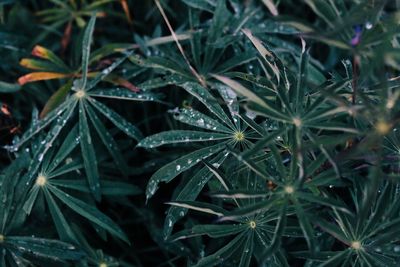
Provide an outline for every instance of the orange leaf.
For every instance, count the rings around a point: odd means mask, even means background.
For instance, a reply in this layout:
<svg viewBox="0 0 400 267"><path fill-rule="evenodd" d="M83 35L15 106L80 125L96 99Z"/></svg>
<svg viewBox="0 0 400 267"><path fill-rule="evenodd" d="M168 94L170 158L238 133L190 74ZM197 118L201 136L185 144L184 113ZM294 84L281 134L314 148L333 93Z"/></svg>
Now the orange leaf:
<svg viewBox="0 0 400 267"><path fill-rule="evenodd" d="M36 70L40 70L44 68L38 64L37 65L37 61L30 59L24 58L20 60L19 64L24 67L30 69Z"/></svg>
<svg viewBox="0 0 400 267"><path fill-rule="evenodd" d="M130 13L128 4L126 0L121 0L121 2L120 0L121 4L126 16L129 23L130 24L132 24L132 18Z"/></svg>
<svg viewBox="0 0 400 267"><path fill-rule="evenodd" d="M119 85L128 89L136 93L140 92L140 88L137 87L127 80L117 76L111 75L110 75L104 79L107 81L117 85Z"/></svg>
<svg viewBox="0 0 400 267"><path fill-rule="evenodd" d="M65 52L70 41L72 30L72 21L69 21L64 31L64 33L61 42L62 51Z"/></svg>
<svg viewBox="0 0 400 267"><path fill-rule="evenodd" d="M18 79L18 83L21 85L23 85L27 83L36 81L47 80L62 78L70 77L72 75L70 74L61 73L45 72L33 72L35 73L30 73L23 76Z"/></svg>
<svg viewBox="0 0 400 267"><path fill-rule="evenodd" d="M31 53L32 55L40 58L49 59L49 55L51 51L50 51L47 49L39 45L36 45L33 49Z"/></svg>

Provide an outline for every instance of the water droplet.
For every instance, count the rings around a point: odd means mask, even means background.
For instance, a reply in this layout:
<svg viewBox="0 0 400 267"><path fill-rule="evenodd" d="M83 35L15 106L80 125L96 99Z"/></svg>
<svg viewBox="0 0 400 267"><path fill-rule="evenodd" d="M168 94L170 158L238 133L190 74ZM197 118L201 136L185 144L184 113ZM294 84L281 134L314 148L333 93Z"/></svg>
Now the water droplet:
<svg viewBox="0 0 400 267"><path fill-rule="evenodd" d="M213 165L212 163L213 167L217 168L221 165L218 163L213 163Z"/></svg>
<svg viewBox="0 0 400 267"><path fill-rule="evenodd" d="M202 119L197 120L197 124L200 126L204 126L205 122L204 124L204 119L200 118Z"/></svg>

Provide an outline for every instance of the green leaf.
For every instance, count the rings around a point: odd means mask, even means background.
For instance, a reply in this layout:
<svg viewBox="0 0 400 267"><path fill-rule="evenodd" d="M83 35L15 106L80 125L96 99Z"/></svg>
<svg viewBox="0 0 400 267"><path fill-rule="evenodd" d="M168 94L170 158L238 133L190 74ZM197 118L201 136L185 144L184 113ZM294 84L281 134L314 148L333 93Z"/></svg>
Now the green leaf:
<svg viewBox="0 0 400 267"><path fill-rule="evenodd" d="M150 148L158 147L162 145L179 143L202 142L220 140L225 140L231 138L231 136L226 134L209 132L205 132L184 130L173 130L169 131L163 132L144 138L138 144L139 147L143 147Z"/></svg>
<svg viewBox="0 0 400 267"><path fill-rule="evenodd" d="M210 112L211 112L221 120L221 122L225 123L228 127L234 128L234 127L231 121L222 108L218 103L217 99L208 92L207 89L194 82L187 82L180 85L183 88L189 93L195 97L207 107Z"/></svg>
<svg viewBox="0 0 400 267"><path fill-rule="evenodd" d="M299 203L297 199L293 198L291 198L294 203L295 208L296 210L296 214L299 220L299 223L303 232L303 233L308 245L308 247L312 252L313 253L316 248L315 243L314 231L311 224L309 219L310 217L306 215L304 210L300 203Z"/></svg>
<svg viewBox="0 0 400 267"><path fill-rule="evenodd" d="M235 221L256 214L268 211L269 210L273 207L279 203L279 199L270 198L270 199L259 201L254 204L249 205L235 209L235 210L230 212L225 216L220 219L220 221Z"/></svg>
<svg viewBox="0 0 400 267"><path fill-rule="evenodd" d="M84 104L84 102L80 101L79 106L79 134L80 138L79 140L81 148L82 155L85 168L85 172L87 177L87 179L91 192L97 201L101 200L100 180L99 175L97 163L96 153L93 145L88 123L86 115L86 110Z"/></svg>
<svg viewBox="0 0 400 267"><path fill-rule="evenodd" d="M109 132L97 116L92 107L88 105L86 108L89 117L97 132L100 137L100 138L115 162L117 167L120 169L122 173L127 174L128 172L128 167L122 154L116 142Z"/></svg>
<svg viewBox="0 0 400 267"><path fill-rule="evenodd" d="M280 249L281 243L281 239L284 232L286 226L286 222L287 218L286 219L287 202L285 202L282 206L279 212L278 219L274 232L273 238L272 238L270 246L266 252L265 251L262 258L267 258L269 257L278 250Z"/></svg>
<svg viewBox="0 0 400 267"><path fill-rule="evenodd" d="M52 240L48 239L32 237L15 236L7 237L7 246L19 254L33 255L37 257L49 259L55 261L63 261L67 260L72 261L77 261L83 258L84 253L74 246L70 244L56 240Z"/></svg>
<svg viewBox="0 0 400 267"><path fill-rule="evenodd" d="M22 87L18 84L14 84L1 81L0 82L0 93L13 93L18 91L21 90Z"/></svg>
<svg viewBox="0 0 400 267"><path fill-rule="evenodd" d="M188 108L184 108L176 111L174 115L174 119L186 124L205 129L220 132L227 133L231 133L235 132L233 130L228 128L217 121L202 113L194 109Z"/></svg>
<svg viewBox="0 0 400 267"><path fill-rule="evenodd" d="M329 267L342 266L341 264L351 252L350 250L345 250L343 251L335 253L337 254L332 256L326 261L317 266L320 267Z"/></svg>
<svg viewBox="0 0 400 267"><path fill-rule="evenodd" d="M250 227L246 224L226 225L217 225L212 224L208 225L196 225L192 227L191 231L193 234L202 235L207 235L212 238L219 238L223 237L237 234L249 228Z"/></svg>
<svg viewBox="0 0 400 267"><path fill-rule="evenodd" d="M69 81L64 85L57 90L49 99L46 103L43 109L40 114L40 118L44 118L51 111L58 107L64 100L70 90L72 85L72 81Z"/></svg>
<svg viewBox="0 0 400 267"><path fill-rule="evenodd" d="M30 214L35 203L39 192L40 191L38 186L33 186L29 192L28 194L28 198L26 200L24 206L23 204L23 209L28 216Z"/></svg>
<svg viewBox="0 0 400 267"><path fill-rule="evenodd" d="M280 71L276 65L274 61L275 61L275 57L273 53L262 44L262 43L257 37L253 36L252 32L248 29L243 29L242 31L246 36L253 44L259 53L261 57L267 65L268 67L274 74L279 85L280 79Z"/></svg>
<svg viewBox="0 0 400 267"><path fill-rule="evenodd" d="M141 140L142 136L141 132L133 125L127 121L121 116L117 113L109 108L105 105L98 101L92 98L89 98L89 102L101 113L107 118L117 127L126 134L136 140Z"/></svg>
<svg viewBox="0 0 400 267"><path fill-rule="evenodd" d="M82 73L82 78L80 84L80 89L85 90L86 88L88 69L89 60L90 52L90 45L91 47L93 33L96 20L96 14L93 14L90 19L88 23L84 32L82 46L82 67L81 65Z"/></svg>
<svg viewBox="0 0 400 267"><path fill-rule="evenodd" d="M247 100L251 101L258 104L258 105L263 106L265 105L264 100L256 94L242 85L238 82L226 77L218 75L213 74L212 77L213 77L231 88L237 93L247 98Z"/></svg>
<svg viewBox="0 0 400 267"><path fill-rule="evenodd" d="M169 182L181 173L191 168L196 165L202 160L207 158L222 150L225 146L225 143L221 143L210 147L206 147L195 151L188 154L169 163L161 168L155 173L151 177L146 190L146 195L147 199L151 198L154 194L158 188L158 184L161 182Z"/></svg>
<svg viewBox="0 0 400 267"><path fill-rule="evenodd" d="M195 172L193 176L186 184L177 194L174 199L176 201L186 201L195 200L203 188L211 178L213 174L209 171L207 167L203 167L198 171ZM174 224L187 213L187 209L182 208L173 206L168 209L165 221L164 228L164 237L167 237L171 234ZM229 154L220 153L208 161L212 164L216 164L221 165Z"/></svg>
<svg viewBox="0 0 400 267"><path fill-rule="evenodd" d="M55 195L59 199L67 206L76 212L90 221L103 228L113 235L119 238L129 244L130 243L128 239L125 234L118 225L114 223L111 219L102 213L94 207L89 205L82 201L65 193L57 188L51 185L48 186L49 191Z"/></svg>
<svg viewBox="0 0 400 267"><path fill-rule="evenodd" d="M79 126L77 123L70 131L66 137L65 137L64 141L60 147L59 148L56 154L52 159L50 165L46 168L44 172L47 173L52 173L53 170L59 166L62 162L73 150L79 143Z"/></svg>
<svg viewBox="0 0 400 267"><path fill-rule="evenodd" d="M309 55L307 50L306 52L306 44L304 40L302 40L302 49L297 77L297 81L295 89L295 93L293 95L293 100L292 98L293 105L295 109L298 113L302 112L303 102L304 97L305 93L305 89L307 78L307 67L309 62Z"/></svg>
<svg viewBox="0 0 400 267"><path fill-rule="evenodd" d="M300 192L296 192L296 196L300 199L301 199L314 203L334 208L343 212L345 212L350 213L350 212L346 206L341 202L331 197L316 196L312 194L308 193Z"/></svg>
<svg viewBox="0 0 400 267"><path fill-rule="evenodd" d="M145 101L154 101L158 100L160 96L156 94L150 93L144 92L146 93L135 93L131 91L126 88L111 88L107 89L98 89L90 91L89 95L95 97L107 98L121 100Z"/></svg>
<svg viewBox="0 0 400 267"><path fill-rule="evenodd" d="M103 80L114 70L125 61L125 59L129 57L133 52L133 51L129 52L126 52L124 56L120 58L111 64L110 66L103 70L90 81L87 83L86 90L88 91L94 88L95 88L96 85ZM90 43L89 45L89 50L90 48Z"/></svg>
<svg viewBox="0 0 400 267"><path fill-rule="evenodd" d="M235 237L235 238L222 248L213 254L201 259L198 263L193 266L196 267L209 267L214 266L221 263L231 255L235 253L242 245L244 241L245 237L245 232L243 232Z"/></svg>
<svg viewBox="0 0 400 267"><path fill-rule="evenodd" d="M76 238L63 214L50 193L46 187L44 187L43 190L49 210L61 240L71 242L76 242Z"/></svg>
<svg viewBox="0 0 400 267"><path fill-rule="evenodd" d="M48 113L46 117L38 121L34 121L27 131L24 132L24 133L16 145L12 147L13 150L17 150L25 143L49 125L55 120L71 106L72 102L76 102L74 100L70 99L68 99L55 109L52 111Z"/></svg>
<svg viewBox="0 0 400 267"><path fill-rule="evenodd" d="M205 0L183 0L184 3L193 8L194 8L207 11L210 12L212 12L215 7L215 5L213 2Z"/></svg>
<svg viewBox="0 0 400 267"><path fill-rule="evenodd" d="M256 113L265 117L269 117L278 121L289 123L292 123L292 118L286 114L279 112L279 108L276 107L270 103L267 104L265 101L263 105L259 105L251 102L247 104L247 108L252 111Z"/></svg>
<svg viewBox="0 0 400 267"><path fill-rule="evenodd" d="M104 180L100 182L102 195L110 196L114 196L119 197L117 196L138 195L143 191L139 187L126 183L114 181L104 181ZM76 190L81 192L90 193L90 191L87 186L86 182L82 180L70 180L56 179L52 179L50 183L53 185L60 187Z"/></svg>
<svg viewBox="0 0 400 267"><path fill-rule="evenodd" d="M249 267L250 265L251 259L253 255L254 241L254 231L251 231L247 238L246 242L243 247L243 250L241 256L240 262L238 266L239 267Z"/></svg>

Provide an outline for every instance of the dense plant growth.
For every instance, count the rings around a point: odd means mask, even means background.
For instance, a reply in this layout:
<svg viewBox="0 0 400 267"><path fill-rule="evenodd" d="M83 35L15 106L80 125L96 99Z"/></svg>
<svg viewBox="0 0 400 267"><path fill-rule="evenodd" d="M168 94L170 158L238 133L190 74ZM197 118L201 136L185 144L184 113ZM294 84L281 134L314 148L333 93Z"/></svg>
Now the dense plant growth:
<svg viewBox="0 0 400 267"><path fill-rule="evenodd" d="M285 266L400 266L400 138L398 128L400 118L399 91L400 20L399 1L368 0L112 0L0 0L0 143L0 266Z"/></svg>

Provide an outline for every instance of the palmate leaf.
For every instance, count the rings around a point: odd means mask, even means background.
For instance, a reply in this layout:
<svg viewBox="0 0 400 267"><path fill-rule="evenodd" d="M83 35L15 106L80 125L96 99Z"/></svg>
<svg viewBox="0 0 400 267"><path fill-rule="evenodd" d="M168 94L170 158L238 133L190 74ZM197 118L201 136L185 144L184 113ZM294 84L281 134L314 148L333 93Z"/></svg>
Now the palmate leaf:
<svg viewBox="0 0 400 267"><path fill-rule="evenodd" d="M19 228L20 224L15 218L17 217L12 215L16 213L15 207L11 208L9 204L15 201L15 194L8 194L5 199L4 191L0 190L0 195L4 201L2 201L2 212L0 213L1 231L1 239L0 246L1 250L0 257L0 263L5 266L24 266L33 265L37 260L50 262L54 264L63 264L68 262L69 264L76 263L84 258L85 253L76 246L62 241L36 237L19 235L14 233L26 232L27 227L23 230ZM2 182L2 189L10 189L17 184L21 177L20 171L27 167L28 162L26 157L28 154L27 152L24 157L23 153L20 158L8 167L6 171L1 173L7 175L10 179L1 176ZM12 177L10 175L15 171L16 171ZM63 240L67 242L72 240ZM13 184L10 184L11 180Z"/></svg>
<svg viewBox="0 0 400 267"><path fill-rule="evenodd" d="M100 137L114 160L121 168L122 172L127 172L126 164L118 151L117 144L113 142L112 137L103 131L105 129L92 109L90 109L89 104L93 105L96 111L99 111L115 124L121 130L137 140L141 139L141 134L139 130L115 112L103 104L91 97L100 96L111 98L121 98L140 101L147 101L154 100L155 96L148 94L131 93L127 89L125 93L120 89L114 89L103 92L100 90L87 92L87 90L94 88L100 81L123 62L131 53L127 53L125 56L116 61L93 79L86 82L87 77L83 76L81 80L75 82L73 88L76 92L71 96L67 97L58 107L48 113L43 119L36 123L27 131L16 145L10 148L10 150L17 150L26 142L55 122L50 129L50 133L44 141L37 154L37 161L33 162L29 171L25 179L28 186L37 173L41 160L49 150L53 144L53 142L59 135L75 110L75 106L79 103L78 111L79 127L79 132L76 132L75 140L79 140L86 173L90 188L97 201L101 199L98 167L97 162L96 152L91 141L92 137L89 120L94 124L96 131L100 131ZM93 16L85 32L85 43L82 49L83 56L82 61L87 61L89 56L90 46L90 41L93 30L95 18ZM65 93L69 90L70 86L67 84L61 90L62 95L57 95L56 103L48 102L52 105L62 101L59 97L64 98ZM89 63L82 62L82 69L87 68L84 65ZM46 112L54 107L47 107ZM86 87L82 88L82 81ZM74 138L71 134L68 139ZM87 118L87 112L91 118Z"/></svg>
<svg viewBox="0 0 400 267"><path fill-rule="evenodd" d="M203 87L193 82L188 82L180 85L187 91L200 101L217 119L214 119L193 109L189 109L173 110L176 119L182 122L201 128L208 129L210 132L174 130L160 133L143 139L139 144L139 146L152 148L167 144L180 143L207 141L218 141L218 143L193 152L174 161L166 165L157 171L151 178L147 187L146 194L148 199L154 194L157 189L160 182L168 182L184 171L188 170L204 159L210 157L215 154L216 158L228 144L233 145L240 144L248 145L246 126L243 127L239 121L240 117L235 114L238 109L236 105L236 95L232 92L227 92L228 88L218 87L219 92L229 107L231 112L231 118L226 114L216 98ZM196 189L185 186L183 190L186 192L182 194L178 193L179 201L194 200L210 177L206 168L201 171L205 178L198 177ZM182 209L175 209L175 214L168 212L164 229L164 233L167 237L171 232L173 226L177 219L184 216L186 210ZM188 199L182 198L185 196L190 198ZM192 184L190 180L188 183ZM191 192L190 196L188 192Z"/></svg>
<svg viewBox="0 0 400 267"><path fill-rule="evenodd" d="M126 0L61 1L25 1L0 8L1 79L8 82L0 90L12 109L0 105L0 129L4 118L14 120L19 127L4 130L15 135L9 155L0 151L0 266L138 266L179 265L222 266L398 266L400 261L399 187L398 102L398 5L392 1L329 0L281 1L200 0L158 1L163 17L175 18L167 31L152 1ZM43 236L44 232L85 251L84 257L74 259L76 250L65 248L65 260L59 245L54 245L55 263L49 250L38 248L39 258L28 246L37 247L30 241L19 249L7 247L7 239L16 235ZM152 205L141 206L140 190L125 177L144 179L149 172L155 175L149 183L175 182L168 184L172 200L165 200L162 194L152 200ZM25 81L61 77L65 78L26 85L22 91L12 85L20 70L15 61L29 53L29 44L45 44L58 54L37 46L33 49L41 60L22 60L21 65L41 72L25 77ZM143 247L139 250L131 249L118 239L118 225L130 231L129 235ZM25 125L33 106L40 106L53 92L39 121L34 112L31 126ZM87 180L101 184L94 193L103 203L95 202ZM153 135L142 139L141 131L129 122L138 121L141 127ZM131 22L127 10L134 7L138 15ZM92 54L93 32L100 48ZM182 106L171 111L172 122L165 107ZM60 90L67 78L77 80ZM119 219L113 224L100 215ZM160 200L174 204L160 208ZM147 150L132 147L132 141L142 148L156 148ZM95 30L95 17L102 18ZM151 237L155 247L144 240ZM138 106L127 100L144 102ZM21 137L17 129L27 129ZM165 220L163 230L160 221L164 216ZM160 209L167 209L165 216Z"/></svg>
<svg viewBox="0 0 400 267"><path fill-rule="evenodd" d="M35 183L30 191L23 207L24 210L28 215L31 211L33 206L38 203L37 197L39 192L43 192L53 220L60 238L65 241L76 242L76 235L71 229L70 223L71 219L67 221L64 215L55 199L59 200L72 210L84 217L98 226L106 230L115 236L120 238L129 244L129 242L122 230L108 217L102 213L93 205L89 204L61 190L63 189L71 189L86 193L92 193L86 181L72 179L63 180L58 177L73 172L78 172L83 166L78 159L77 164L73 162L77 160L70 159L71 162L67 162L63 164L48 167L44 162L50 160L44 159L38 176ZM101 193L107 196L114 196L133 195L141 192L137 187L118 182L107 181L103 181L102 184L105 188L101 188ZM63 157L68 155L64 149L72 142L72 147L77 147L76 141L67 137L64 143L60 146L60 150L53 156L49 154L45 157L56 159L61 161ZM76 125L75 132L79 128ZM69 149L70 153L73 149Z"/></svg>
<svg viewBox="0 0 400 267"><path fill-rule="evenodd" d="M238 262L240 266L249 266L254 253L255 237L261 238L266 250L264 254L263 258L274 257L275 251L279 249L280 239L284 232L286 221L286 204L284 204L278 217L279 219L274 230L267 222L276 219L276 214L270 218L260 217L256 217L245 215L236 221L240 224L208 225L196 225L188 232L183 232L175 234L172 238L174 240L179 240L194 237L201 235L206 235L212 238L221 238L235 235L236 237L226 245L213 254L201 259L197 264L201 266L210 265L235 263L235 259L239 258ZM188 205L190 209L202 212L206 214L218 215L220 214L214 210L218 210L218 206L212 206L209 204L194 202L180 202ZM269 231L274 232L274 238L270 241L266 234ZM227 212L221 210L221 214ZM230 246L236 243L235 247ZM237 240L237 244L234 240Z"/></svg>
<svg viewBox="0 0 400 267"><path fill-rule="evenodd" d="M266 256L261 259L271 257L277 260L276 255L280 248L280 238L285 234L287 206L288 202L286 198L284 203L270 199L264 200L266 196L260 196L264 198L254 203L250 200L247 205L242 207L243 199L239 199L235 202L238 207L232 211L219 210L218 206L192 201L188 202L184 201L169 203L173 205L185 205L186 208L208 215L223 216L214 225L194 225L189 232L185 230L172 236L171 240L180 240L199 236L200 235L206 235L212 238L216 238L220 239L227 237L230 242L216 252L202 259L197 263L201 266L208 264L211 266L218 264L227 265L232 264L249 267L252 258L255 253L254 249L256 240L261 239L265 247L261 251ZM236 236L233 240L239 240L235 247L231 247L231 242L235 243L230 236ZM292 235L289 231L300 232L301 231L292 229L286 232L287 235ZM256 213L251 213L254 206L258 207ZM271 222L277 220L275 227L272 227ZM249 189L254 186L248 182L247 186ZM224 222L234 220L230 225ZM278 205L280 212L275 212Z"/></svg>

